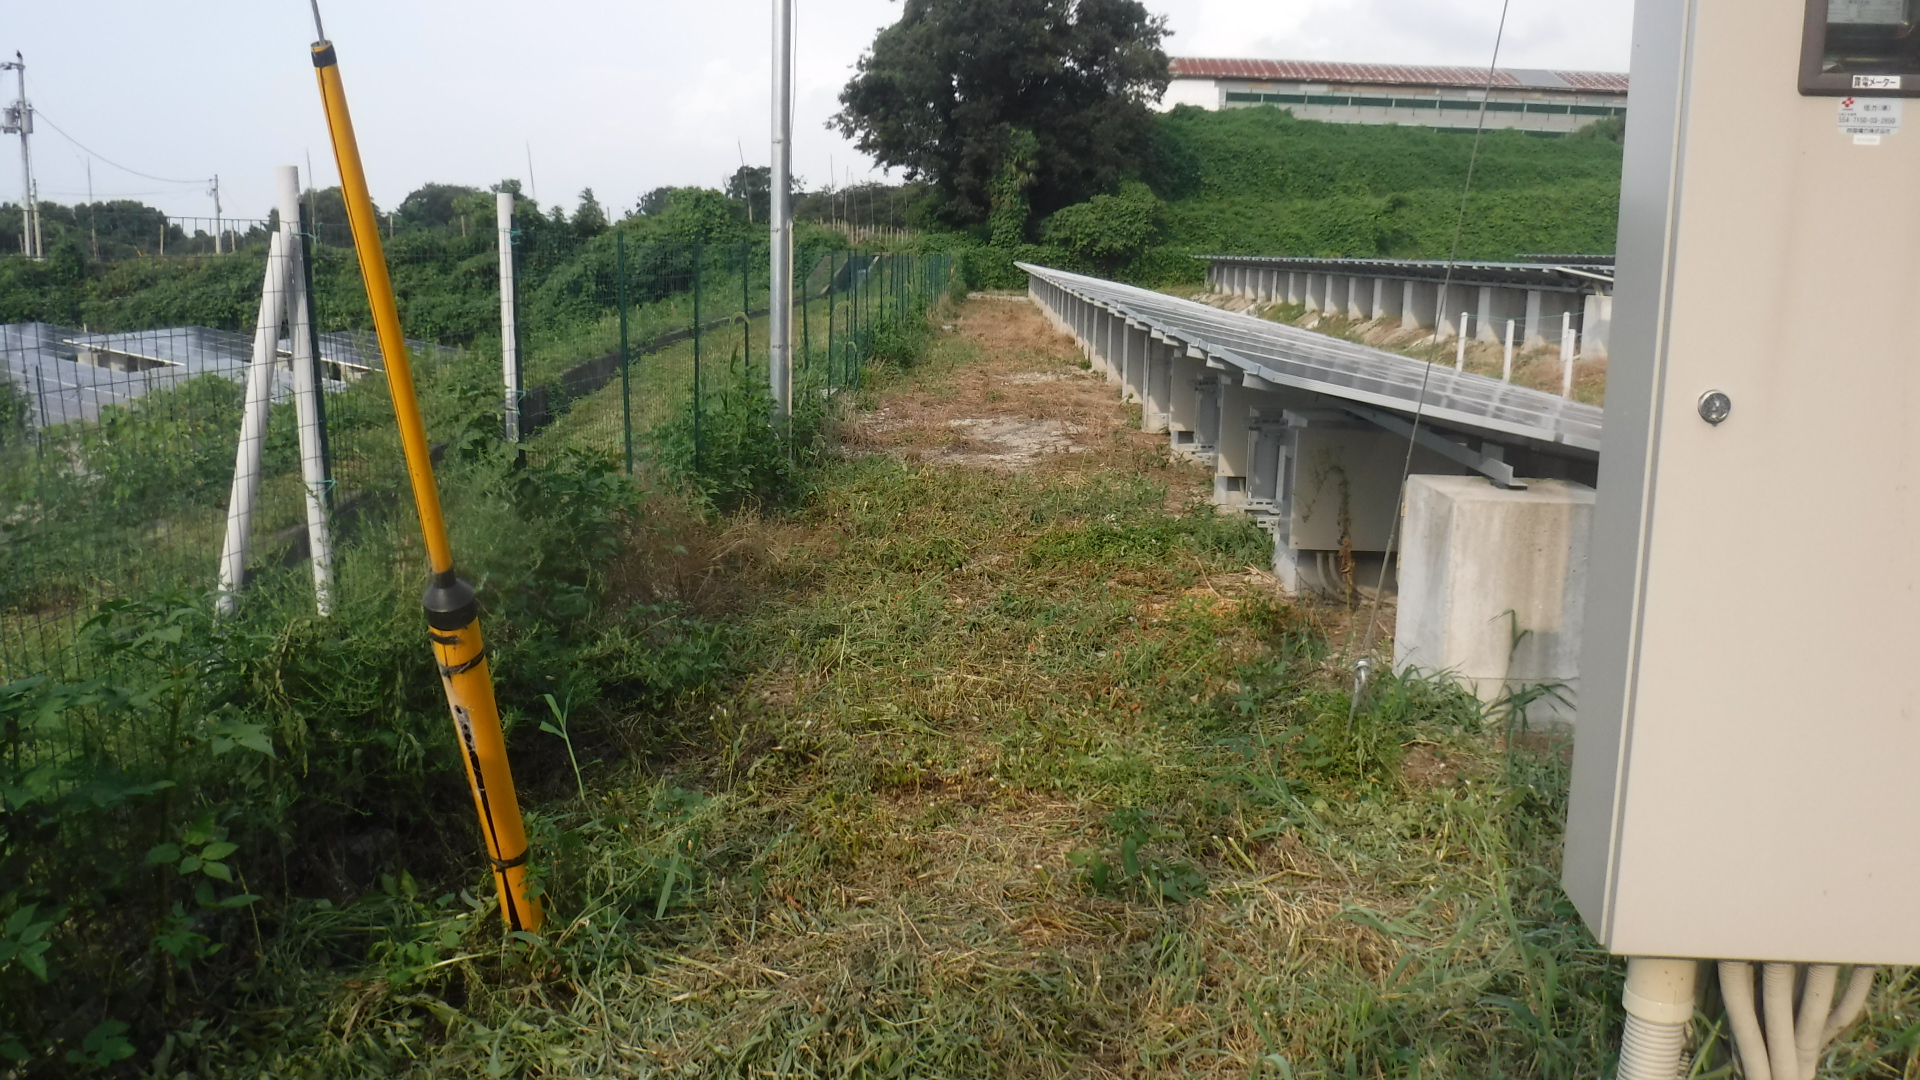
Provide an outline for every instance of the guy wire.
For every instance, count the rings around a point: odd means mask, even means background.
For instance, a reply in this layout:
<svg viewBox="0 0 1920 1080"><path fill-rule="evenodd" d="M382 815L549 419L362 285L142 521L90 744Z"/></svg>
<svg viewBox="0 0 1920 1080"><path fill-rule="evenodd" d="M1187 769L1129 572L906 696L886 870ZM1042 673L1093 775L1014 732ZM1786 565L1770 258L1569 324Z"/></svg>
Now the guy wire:
<svg viewBox="0 0 1920 1080"><path fill-rule="evenodd" d="M1374 595L1369 603L1360 656L1354 663L1354 683L1348 718L1349 728L1367 691L1379 608L1388 572L1392 565L1411 467L1424 410L1425 397L1438 352L1441 325L1459 255L1477 162L1483 140L1490 96L1498 74L1498 66L1511 0L1504 0L1477 119L1456 226L1436 306L1435 332L1429 344L1427 362L1418 391L1389 534ZM1344 656L1351 656L1352 629L1350 624ZM1467 330L1464 323L1455 330L1463 336Z"/></svg>

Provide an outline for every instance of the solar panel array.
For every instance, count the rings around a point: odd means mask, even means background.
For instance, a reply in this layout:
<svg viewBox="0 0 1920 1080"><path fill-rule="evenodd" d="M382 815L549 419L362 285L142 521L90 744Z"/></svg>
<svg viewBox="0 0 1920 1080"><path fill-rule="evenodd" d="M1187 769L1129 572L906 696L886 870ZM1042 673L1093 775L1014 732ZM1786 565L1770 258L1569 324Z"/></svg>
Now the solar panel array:
<svg viewBox="0 0 1920 1080"><path fill-rule="evenodd" d="M198 325L115 333L86 333L44 322L0 324L0 376L11 380L30 401L29 424L37 429L77 421L98 421L102 407L126 403L202 375L214 374L238 381L245 379L252 352L251 336ZM333 389L383 368L376 339L369 331L347 330L318 334L322 381ZM418 360L444 363L457 355L457 349L409 339L408 350ZM281 339L278 350L282 364L274 389L274 399L281 402L291 390L291 342Z"/></svg>
<svg viewBox="0 0 1920 1080"><path fill-rule="evenodd" d="M1239 266L1302 273L1320 273L1435 282L1450 281L1457 286L1489 285L1561 291L1588 291L1611 288L1615 276L1611 256L1564 256L1525 262L1449 262L1442 260L1349 259L1231 255L1202 255L1196 257L1216 267Z"/></svg>
<svg viewBox="0 0 1920 1080"><path fill-rule="evenodd" d="M1426 422L1490 437L1516 437L1577 452L1578 457L1598 456L1603 410L1547 393L1395 353L1124 284L1020 262L1030 277L1124 318L1198 354L1272 385L1297 388L1409 415L1419 414Z"/></svg>

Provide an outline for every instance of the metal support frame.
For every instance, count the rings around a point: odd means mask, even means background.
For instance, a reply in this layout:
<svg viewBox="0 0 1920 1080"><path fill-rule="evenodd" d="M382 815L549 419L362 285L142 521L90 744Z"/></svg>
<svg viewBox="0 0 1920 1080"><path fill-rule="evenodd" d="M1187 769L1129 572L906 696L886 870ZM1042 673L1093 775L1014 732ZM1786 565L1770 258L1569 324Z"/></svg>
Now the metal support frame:
<svg viewBox="0 0 1920 1080"><path fill-rule="evenodd" d="M1528 485L1516 479L1513 468L1497 454L1487 450L1500 451L1499 445L1483 442L1479 451L1446 438L1430 427L1416 425L1397 415L1343 403L1342 411L1403 437L1411 437L1417 443L1486 476L1496 486L1511 490L1525 490Z"/></svg>

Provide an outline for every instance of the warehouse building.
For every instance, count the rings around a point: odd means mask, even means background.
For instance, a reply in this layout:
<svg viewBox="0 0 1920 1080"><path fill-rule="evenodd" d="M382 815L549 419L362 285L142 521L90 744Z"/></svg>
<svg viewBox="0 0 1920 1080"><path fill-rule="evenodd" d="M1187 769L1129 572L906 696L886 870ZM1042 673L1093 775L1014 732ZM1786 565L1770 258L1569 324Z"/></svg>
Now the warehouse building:
<svg viewBox="0 0 1920 1080"><path fill-rule="evenodd" d="M1267 105L1286 109L1300 119L1362 124L1395 124L1472 132L1478 124L1484 96L1486 127L1515 129L1545 135L1564 135L1599 120L1626 115L1628 76L1620 73L1515 69L1495 69L1490 92L1487 69L1254 59L1178 58L1171 61L1171 83L1159 105L1164 110L1188 104L1211 110Z"/></svg>

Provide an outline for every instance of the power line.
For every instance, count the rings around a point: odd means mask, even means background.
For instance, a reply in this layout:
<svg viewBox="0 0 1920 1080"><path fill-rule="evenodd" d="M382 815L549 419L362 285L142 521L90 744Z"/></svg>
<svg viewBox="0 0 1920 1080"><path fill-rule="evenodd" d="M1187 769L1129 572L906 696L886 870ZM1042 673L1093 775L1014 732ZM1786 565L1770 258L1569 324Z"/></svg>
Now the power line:
<svg viewBox="0 0 1920 1080"><path fill-rule="evenodd" d="M45 113L42 105L36 104L34 110L37 118L44 121L65 139L79 149L90 156L120 170L151 181L183 185L208 183L206 178L183 180L155 176L120 164L94 151L67 133Z"/></svg>

